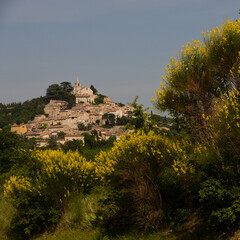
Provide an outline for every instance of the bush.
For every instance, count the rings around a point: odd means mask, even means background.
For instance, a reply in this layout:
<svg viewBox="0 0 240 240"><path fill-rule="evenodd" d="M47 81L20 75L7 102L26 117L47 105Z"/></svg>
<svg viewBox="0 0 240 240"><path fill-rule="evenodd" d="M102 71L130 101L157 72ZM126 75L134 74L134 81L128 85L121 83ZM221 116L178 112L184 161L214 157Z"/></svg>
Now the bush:
<svg viewBox="0 0 240 240"><path fill-rule="evenodd" d="M62 151L47 150L43 151L37 151L33 153L32 165L32 169L25 173L25 176L13 176L4 184L4 197L11 202L18 211L17 215L12 224L12 231L26 238L30 237L35 234L43 231L57 224L60 219L66 200L70 197L72 193L86 193L101 179L105 178L101 175L97 165L93 162L89 162L77 152L71 152L63 153Z"/></svg>
<svg viewBox="0 0 240 240"><path fill-rule="evenodd" d="M170 201L176 201L180 198L175 196L180 193L178 181L178 175L174 172L180 170L187 172L190 171L185 163L179 163L183 151L180 143L171 141L162 135L157 135L152 132L147 133L139 132L127 136L123 136L120 141L116 142L110 152L103 152L97 157L96 161L100 163L103 168L111 175L109 178L111 186L117 191L113 191L111 202L115 204L119 210L113 215L109 214L111 221L117 224L135 225L143 229L155 229L166 220L165 207L168 206Z"/></svg>
<svg viewBox="0 0 240 240"><path fill-rule="evenodd" d="M228 228L236 227L240 218L240 204L239 199L240 193L239 168L240 154L239 150L240 140L240 116L240 93L236 90L229 94L230 96L223 95L222 98L215 103L215 109L214 114L208 115L202 115L208 131L208 140L200 147L199 156L199 161L195 164L202 177L201 182L201 186L199 192L199 200L204 210L203 213L204 217L209 221L209 225L213 227L216 231L225 230Z"/></svg>

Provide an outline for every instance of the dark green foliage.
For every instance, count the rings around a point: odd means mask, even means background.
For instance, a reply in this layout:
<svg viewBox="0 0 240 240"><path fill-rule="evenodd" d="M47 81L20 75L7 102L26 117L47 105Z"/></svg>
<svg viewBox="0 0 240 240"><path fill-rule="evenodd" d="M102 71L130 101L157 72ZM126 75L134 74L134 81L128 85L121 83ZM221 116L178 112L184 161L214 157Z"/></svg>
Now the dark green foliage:
<svg viewBox="0 0 240 240"><path fill-rule="evenodd" d="M89 124L86 126L84 126L86 125L80 122L78 125L78 130L83 131L87 131L91 130L92 126L93 125Z"/></svg>
<svg viewBox="0 0 240 240"><path fill-rule="evenodd" d="M68 108L71 108L75 103L75 97L71 92L73 88L69 82L63 82L59 84L53 84L48 87L46 91L46 97L49 102L51 99L56 100L63 100L68 102Z"/></svg>
<svg viewBox="0 0 240 240"><path fill-rule="evenodd" d="M35 116L40 114L44 114L44 107L46 103L47 105L47 99L44 97L38 97L40 98L36 98L29 101L29 100L22 103L11 103L6 105L2 104L0 104L0 128L2 128L7 125L10 124L16 123L18 124L22 123L26 123L30 120L33 120Z"/></svg>
<svg viewBox="0 0 240 240"><path fill-rule="evenodd" d="M207 180L201 184L201 188L199 191L199 200L201 204L205 209L202 213L207 220L208 218L209 225L216 231L222 231L228 228L232 228L237 227L240 219L240 193L239 182L236 186L232 186L221 180L213 179L209 179L211 180Z"/></svg>
<svg viewBox="0 0 240 240"><path fill-rule="evenodd" d="M162 115L153 114L151 111L150 119L155 123L153 124L157 124L157 126L163 126L167 127L170 122L171 119L165 116L160 116Z"/></svg>
<svg viewBox="0 0 240 240"><path fill-rule="evenodd" d="M73 139L72 141L66 141L63 146L62 144L62 146L61 148L62 148L64 152L71 151L78 151L79 153L83 153L84 147L83 142L80 140Z"/></svg>
<svg viewBox="0 0 240 240"><path fill-rule="evenodd" d="M58 149L58 147L57 140L55 136L51 136L48 140L48 148L52 149L55 150L53 149Z"/></svg>
<svg viewBox="0 0 240 240"><path fill-rule="evenodd" d="M49 86L46 91L46 96L49 101L52 99L57 100L64 100L62 99L63 97L65 92L63 88L58 84L53 84Z"/></svg>
<svg viewBox="0 0 240 240"><path fill-rule="evenodd" d="M131 116L132 119L133 120L128 122L126 128L132 128L136 130L136 131L141 130L147 132L154 129L153 127L154 123L150 117L150 113L149 115L147 112L148 109L143 109L143 105L142 104L138 104L137 101L139 97L137 96L136 96L133 102L128 104L134 108L133 112L133 116Z"/></svg>
<svg viewBox="0 0 240 240"><path fill-rule="evenodd" d="M135 119L134 123L134 127L136 130L139 129L143 129L145 127L146 121L147 121L146 116L143 109L143 105L141 104L137 104L138 96L136 96L133 102L128 104L133 107L134 107L133 116L134 114Z"/></svg>
<svg viewBox="0 0 240 240"><path fill-rule="evenodd" d="M53 228L59 222L61 215L62 211L61 207L56 204L49 196L43 196L35 195L31 194L24 194L23 197L24 198L21 202L21 206L18 207L18 213L13 219L11 223L11 227L8 234L10 238L15 239L20 239L24 240L27 239L31 239L35 234L35 236L42 233L47 229Z"/></svg>
<svg viewBox="0 0 240 240"><path fill-rule="evenodd" d="M27 154L27 149L30 148L29 144L23 140L16 134L4 129L0 131L0 175L7 172L11 170L11 168L15 165L21 165L21 161L24 161L24 159Z"/></svg>
<svg viewBox="0 0 240 240"><path fill-rule="evenodd" d="M98 105L103 103L104 102L104 98L107 96L100 94L98 94L98 96L95 100L95 104Z"/></svg>
<svg viewBox="0 0 240 240"><path fill-rule="evenodd" d="M120 102L119 104L118 102L118 106L122 107L126 105Z"/></svg>
<svg viewBox="0 0 240 240"><path fill-rule="evenodd" d="M66 134L66 133L62 131L58 133L57 136L58 139L64 139L64 138Z"/></svg>
<svg viewBox="0 0 240 240"><path fill-rule="evenodd" d="M70 93L73 89L73 88L70 82L61 82L60 85L61 88L66 92Z"/></svg>
<svg viewBox="0 0 240 240"><path fill-rule="evenodd" d="M100 151L106 151L112 147L114 142L116 141L116 137L111 137L107 140L102 140L96 130L94 132L94 130L90 133L92 134L87 133L83 133L84 139L84 143L80 140L76 140L74 139L71 141L64 142L66 143L60 147L62 148L64 152L71 151L77 151L88 160L94 160L95 155L99 154Z"/></svg>
<svg viewBox="0 0 240 240"><path fill-rule="evenodd" d="M116 120L116 125L124 126L128 124L128 123L132 123L133 125L134 119L130 117L122 116L120 119L119 116Z"/></svg>
<svg viewBox="0 0 240 240"><path fill-rule="evenodd" d="M105 113L102 117L103 120L105 120L105 125L108 126L114 126L115 124L115 115L111 113Z"/></svg>
<svg viewBox="0 0 240 240"><path fill-rule="evenodd" d="M98 94L98 90L92 85L91 84L90 88L93 92L93 94Z"/></svg>
<svg viewBox="0 0 240 240"><path fill-rule="evenodd" d="M98 203L99 207L99 208L96 215L97 215L96 222L110 234L122 234L129 229L131 225L129 219L129 213L127 210L127 206L130 202L128 198L126 198L126 194L122 189L118 188L115 187L120 185L114 183L112 184L110 184L106 185L102 191L105 193L105 198L100 199Z"/></svg>

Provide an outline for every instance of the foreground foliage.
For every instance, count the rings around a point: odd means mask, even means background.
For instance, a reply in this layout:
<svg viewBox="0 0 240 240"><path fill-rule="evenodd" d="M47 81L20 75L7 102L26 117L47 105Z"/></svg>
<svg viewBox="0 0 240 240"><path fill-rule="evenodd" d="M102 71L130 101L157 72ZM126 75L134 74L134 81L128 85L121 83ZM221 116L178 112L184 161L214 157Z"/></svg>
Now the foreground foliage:
<svg viewBox="0 0 240 240"><path fill-rule="evenodd" d="M240 212L240 94L239 84L240 20L232 22L228 20L220 29L216 28L204 36L202 44L196 40L183 49L178 60L173 59L167 69L166 84L157 94L156 104L160 110L169 110L174 117L174 132L162 133L150 131L147 118L143 113L140 105L137 114L139 118L133 132L114 143L112 148L93 154L88 154L82 150L83 146L80 142L74 142L63 147L63 150L49 150L29 152L20 145L16 150L26 153L16 160L5 147L1 159L5 159L3 154L10 155L10 162L3 167L5 181L4 190L4 204L12 204L12 211L4 214L13 216L11 224L7 223L3 229L13 239L28 239L46 231L57 229L58 239L70 239L77 233L83 240L85 232L91 233L90 239L167 239L216 239L228 239L239 228ZM94 132L85 143L93 150L97 145ZM174 235L162 235L163 231L173 231ZM15 134L11 140L18 142ZM57 239L50 235L46 234L49 239ZM18 163L25 158L24 162Z"/></svg>

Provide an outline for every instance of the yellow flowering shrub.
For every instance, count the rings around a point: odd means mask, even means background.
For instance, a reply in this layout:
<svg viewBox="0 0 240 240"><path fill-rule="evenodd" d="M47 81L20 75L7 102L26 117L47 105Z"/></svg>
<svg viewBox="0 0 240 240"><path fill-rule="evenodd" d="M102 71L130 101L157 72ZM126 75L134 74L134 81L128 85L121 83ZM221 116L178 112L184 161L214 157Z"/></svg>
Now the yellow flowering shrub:
<svg viewBox="0 0 240 240"><path fill-rule="evenodd" d="M152 131L145 133L139 130L138 132L121 137L119 141L115 142L114 147L110 151L106 152L102 152L95 158L98 169L95 169L97 175L99 179L103 179L105 175L108 175L114 172L116 165L120 165L122 161L123 162L140 162L145 161L152 162L156 162L158 166L172 166L175 171L179 173L185 173L189 171L192 172L192 167L187 162L187 154L184 148L191 143L183 140L181 141L172 141L164 135L156 134Z"/></svg>
<svg viewBox="0 0 240 240"><path fill-rule="evenodd" d="M66 201L74 193L81 192L87 192L103 178L100 172L103 174L108 171L98 167L95 162L88 161L77 152L72 152L70 151L66 153L60 150L46 150L42 151L35 151L32 153L31 168L26 171L24 176L11 176L9 180L4 183L4 197L12 203L18 210L18 216L13 224L13 229L18 232L21 228L21 234L24 235L24 240L30 237L33 233L40 232L58 222L63 211L63 207Z"/></svg>
<svg viewBox="0 0 240 240"><path fill-rule="evenodd" d="M202 115L203 119L204 119L209 130L209 133L211 137L211 141L215 146L218 150L220 154L223 154L223 158L228 155L227 161L235 159L240 159L239 147L240 143L240 92L236 89L232 91L227 95L225 93L219 100L215 102L214 113L210 115Z"/></svg>
<svg viewBox="0 0 240 240"><path fill-rule="evenodd" d="M201 124L201 114L210 114L212 111L212 104L216 98L220 97L222 93L226 93L234 87L239 88L240 84L240 18L236 21L232 21L228 20L222 24L221 28L216 27L210 31L202 32L203 36L202 41L193 40L182 48L177 58L171 57L170 62L165 69L165 76L162 76L163 83L160 83L160 89L156 91L156 98L152 98L152 101L159 110L167 110L171 113L177 113L187 117L187 121L191 121L193 128L196 128L196 124Z"/></svg>
<svg viewBox="0 0 240 240"><path fill-rule="evenodd" d="M30 192L36 191L40 195L44 195L46 192L61 201L70 196L71 192L81 191L85 191L105 177L103 176L109 172L109 166L105 164L103 165L88 161L77 152L72 152L70 151L66 153L60 150L47 150L43 151L36 151L32 154L35 161L35 173L33 177L20 177L12 176L9 181L6 182L4 186L5 192L5 197L10 198L17 198L23 189Z"/></svg>
<svg viewBox="0 0 240 240"><path fill-rule="evenodd" d="M169 139L165 134L157 134L152 131L147 133L140 131L122 137L119 141L115 142L114 146L110 151L101 153L96 158L96 162L99 167L99 176L106 174L106 180L109 180L108 184L114 189L112 194L117 211L113 217L111 207L107 213L112 218L107 221L120 222L124 219L126 225L134 223L141 228L148 229L157 229L162 222L164 213L162 206L176 198L171 196L179 196L180 190L179 175L184 175L192 172L192 167L188 160L188 152L186 148L190 143L186 141L176 141ZM126 198L129 203L126 205ZM108 201L112 201L111 197Z"/></svg>
<svg viewBox="0 0 240 240"><path fill-rule="evenodd" d="M9 180L8 179L4 185L4 197L8 199L9 201L15 205L18 205L19 202L17 201L18 199L19 198L27 192L31 192L34 191L34 188L31 183L31 179L27 178L29 177L17 176L11 176Z"/></svg>
<svg viewBox="0 0 240 240"><path fill-rule="evenodd" d="M36 151L35 156L38 162L41 166L37 172L38 180L41 182L43 178L46 182L45 185L47 184L52 185L57 188L61 187L65 189L64 197L69 196L69 191L78 190L80 189L83 190L89 187L92 183L95 165L93 162L88 161L77 152L73 152L69 151L66 153L60 150L47 150L43 151Z"/></svg>
<svg viewBox="0 0 240 240"><path fill-rule="evenodd" d="M129 134L126 136L122 136L120 140L114 143L114 147L110 151L106 152L102 152L96 157L96 161L99 167L99 176L103 176L105 173L109 174L113 172L117 163L122 160L127 162L128 161L139 161L142 159L146 158L150 159L154 158L159 160L165 158L168 154L170 157L172 149L170 145L170 141L165 137L160 135L157 135L152 131L147 134L143 132L139 131L133 134ZM165 148L161 149L161 147L163 144Z"/></svg>

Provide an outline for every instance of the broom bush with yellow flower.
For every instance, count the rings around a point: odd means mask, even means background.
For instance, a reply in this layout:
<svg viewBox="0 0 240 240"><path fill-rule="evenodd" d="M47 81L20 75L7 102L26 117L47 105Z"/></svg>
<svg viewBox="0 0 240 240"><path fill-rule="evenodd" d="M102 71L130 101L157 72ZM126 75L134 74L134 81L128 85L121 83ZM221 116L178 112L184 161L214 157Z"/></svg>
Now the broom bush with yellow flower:
<svg viewBox="0 0 240 240"><path fill-rule="evenodd" d="M12 230L25 237L25 238L42 231L52 225L56 224L59 220L65 203L72 193L86 193L95 185L105 178L102 176L108 171L92 162L88 161L77 152L72 152L70 151L66 153L60 150L46 150L44 151L36 151L32 153L32 169L23 176L11 176L4 185L4 197L10 201L18 210L18 214L12 226Z"/></svg>
<svg viewBox="0 0 240 240"><path fill-rule="evenodd" d="M106 226L110 224L120 230L122 226L129 226L134 225L142 229L157 229L160 225L169 220L168 212L171 212L169 206L173 203L171 207L172 213L174 208L178 206L177 202L182 200L184 194L180 180L185 178L185 174L192 174L193 168L188 160L189 150L189 142L184 140L180 141L173 141L163 134L156 134L151 131L147 133L143 131L139 131L127 136L123 136L119 141L115 143L113 148L107 152L102 152L96 159L96 163L102 167L101 172L108 171L108 177L104 179L106 183L112 187L112 193L106 203L104 212L102 217ZM182 206L187 203L183 200ZM109 204L109 208L107 208L106 204ZM112 211L113 205L115 212Z"/></svg>
<svg viewBox="0 0 240 240"><path fill-rule="evenodd" d="M165 70L165 76L162 76L163 83L160 84L160 88L156 93L156 98L152 98L152 101L159 110L169 111L172 116L179 118L183 117L191 132L195 136L205 138L204 126L203 125L202 114L210 115L213 110L214 101L219 98L223 94L233 90L235 88L240 91L240 19L234 21L226 20L219 29L217 26L210 31L202 32L203 36L202 40L193 40L183 47L176 58L171 57L170 61Z"/></svg>

